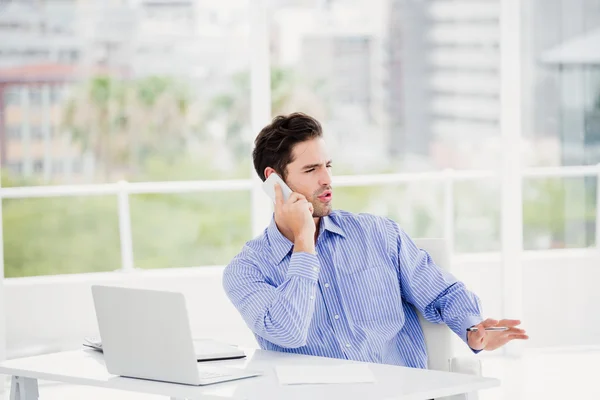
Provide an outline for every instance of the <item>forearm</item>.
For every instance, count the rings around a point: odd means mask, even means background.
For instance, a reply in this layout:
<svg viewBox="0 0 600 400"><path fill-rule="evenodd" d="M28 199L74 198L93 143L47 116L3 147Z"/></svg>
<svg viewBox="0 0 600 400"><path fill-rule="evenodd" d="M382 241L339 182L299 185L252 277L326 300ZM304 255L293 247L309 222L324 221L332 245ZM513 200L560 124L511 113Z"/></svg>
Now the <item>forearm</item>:
<svg viewBox="0 0 600 400"><path fill-rule="evenodd" d="M285 281L276 288L265 283L259 284L262 290L257 290L256 282L245 282L233 277L226 279L226 290L230 298L254 333L282 347L295 348L305 345L308 334L308 330L313 316L319 269L319 264L316 255L303 252L294 252L291 258ZM269 289L264 289L265 285Z"/></svg>
<svg viewBox="0 0 600 400"><path fill-rule="evenodd" d="M481 307L479 299L474 293L468 290L462 282L456 282L450 286L425 308L425 317L436 322L444 322L458 335L466 342L467 340L467 334L466 329L482 321L481 312Z"/></svg>

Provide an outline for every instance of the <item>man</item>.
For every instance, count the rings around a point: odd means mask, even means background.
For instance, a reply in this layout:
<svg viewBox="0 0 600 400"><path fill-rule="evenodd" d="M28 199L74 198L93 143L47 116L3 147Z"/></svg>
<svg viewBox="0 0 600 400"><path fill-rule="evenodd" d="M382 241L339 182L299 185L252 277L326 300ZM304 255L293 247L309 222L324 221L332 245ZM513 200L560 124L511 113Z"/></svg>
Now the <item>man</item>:
<svg viewBox="0 0 600 400"><path fill-rule="evenodd" d="M528 339L525 331L518 328L519 320L483 320L478 298L453 276L439 268L425 251L419 249L402 229L390 219L366 214L356 214L332 209L333 191L331 184L332 162L328 155L319 122L305 114L295 113L288 116L278 116L260 132L255 141L253 155L255 170L263 181L272 173L277 173L293 191L288 200L283 201L281 188L277 186L274 219L261 235L247 243L224 271L223 283L225 291L252 331L263 349L423 368L428 365L424 338L417 316L418 311L430 322L445 323L475 351L495 349L514 339ZM510 327L507 331L493 332L482 329L498 325ZM469 327L478 327L477 332L466 332Z"/></svg>

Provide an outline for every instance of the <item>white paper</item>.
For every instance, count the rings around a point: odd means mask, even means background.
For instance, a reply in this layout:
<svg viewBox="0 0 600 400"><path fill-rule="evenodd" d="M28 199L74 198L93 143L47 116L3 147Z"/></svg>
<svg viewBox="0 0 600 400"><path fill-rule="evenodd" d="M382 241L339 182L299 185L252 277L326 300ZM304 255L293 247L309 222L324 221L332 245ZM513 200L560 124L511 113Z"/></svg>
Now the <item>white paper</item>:
<svg viewBox="0 0 600 400"><path fill-rule="evenodd" d="M277 366L276 371L279 382L284 385L305 384L323 384L346 383L368 383L375 382L374 376L368 365L360 364L342 364L344 365L324 366L294 365Z"/></svg>

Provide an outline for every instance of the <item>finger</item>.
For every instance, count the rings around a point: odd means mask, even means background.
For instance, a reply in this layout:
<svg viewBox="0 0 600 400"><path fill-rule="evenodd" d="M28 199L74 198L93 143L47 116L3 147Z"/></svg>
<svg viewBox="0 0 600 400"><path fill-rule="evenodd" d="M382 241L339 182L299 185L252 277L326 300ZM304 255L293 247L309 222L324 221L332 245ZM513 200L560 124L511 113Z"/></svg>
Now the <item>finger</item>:
<svg viewBox="0 0 600 400"><path fill-rule="evenodd" d="M282 190L279 184L277 183L274 184L275 197L276 201L275 200L276 205L280 206L283 205L283 195Z"/></svg>
<svg viewBox="0 0 600 400"><path fill-rule="evenodd" d="M293 192L289 197L289 198L287 202L288 204L292 204L297 202L300 201L307 201L305 196L299 193L295 192Z"/></svg>
<svg viewBox="0 0 600 400"><path fill-rule="evenodd" d="M497 322L499 326L514 327L521 324L521 322L520 320L510 319L503 319Z"/></svg>
<svg viewBox="0 0 600 400"><path fill-rule="evenodd" d="M494 319L489 318L487 319L480 324L483 325L483 328L493 327L497 325L499 321L498 321Z"/></svg>
<svg viewBox="0 0 600 400"><path fill-rule="evenodd" d="M510 328L506 331L505 332L509 334L524 334L527 332L523 329L513 327L511 328Z"/></svg>
<svg viewBox="0 0 600 400"><path fill-rule="evenodd" d="M479 323L481 324L476 325L477 331L475 332L471 332L471 338L477 342L482 342L485 336L486 336L486 332L484 329L483 323Z"/></svg>
<svg viewBox="0 0 600 400"><path fill-rule="evenodd" d="M529 336L525 334L513 334L508 336L509 340L515 340L513 339L521 340L525 340L529 339Z"/></svg>
<svg viewBox="0 0 600 400"><path fill-rule="evenodd" d="M314 205L313 207L312 203L308 203L308 207L309 211L311 214L311 216L314 212Z"/></svg>

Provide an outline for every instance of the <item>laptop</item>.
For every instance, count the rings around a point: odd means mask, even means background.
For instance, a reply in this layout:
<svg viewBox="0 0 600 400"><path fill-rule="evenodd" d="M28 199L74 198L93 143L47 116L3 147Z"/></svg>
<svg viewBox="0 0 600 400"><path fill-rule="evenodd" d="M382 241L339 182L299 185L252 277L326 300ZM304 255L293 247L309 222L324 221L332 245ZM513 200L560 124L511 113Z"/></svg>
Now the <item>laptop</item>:
<svg viewBox="0 0 600 400"><path fill-rule="evenodd" d="M92 292L101 341L101 346L108 372L119 376L193 385L204 385L258 376L258 372L197 363L199 359L203 361L244 357L244 353L236 347L209 340L198 341L193 343L185 299L182 293L110 286L92 285Z"/></svg>

